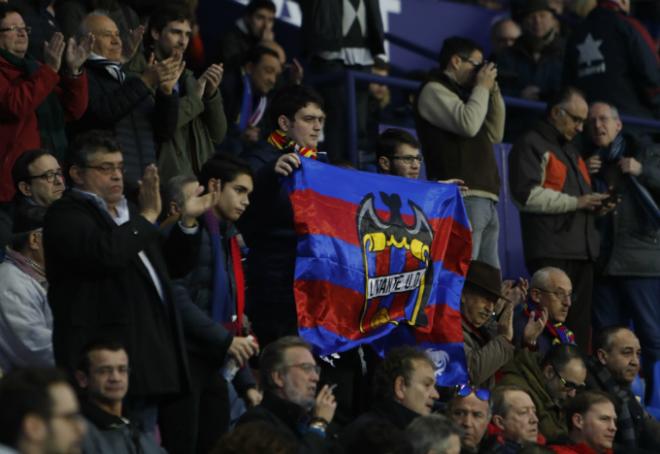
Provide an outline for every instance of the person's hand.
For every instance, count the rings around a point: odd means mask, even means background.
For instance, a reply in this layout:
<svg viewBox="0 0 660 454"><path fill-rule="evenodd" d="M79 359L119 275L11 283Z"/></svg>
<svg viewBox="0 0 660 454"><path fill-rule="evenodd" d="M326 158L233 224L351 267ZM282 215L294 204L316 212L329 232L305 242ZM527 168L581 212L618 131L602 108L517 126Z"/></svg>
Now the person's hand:
<svg viewBox="0 0 660 454"><path fill-rule="evenodd" d="M145 30L145 26L141 25L129 31L127 43L123 43L122 55L122 59L124 63L130 61L134 57L137 52L142 41Z"/></svg>
<svg viewBox="0 0 660 454"><path fill-rule="evenodd" d="M635 176L641 175L643 167L641 163L634 158L631 157L621 158L618 164L621 170L625 174L629 174Z"/></svg>
<svg viewBox="0 0 660 454"><path fill-rule="evenodd" d="M505 302L504 306L497 323L497 333L503 336L511 343L513 339L513 304L509 302Z"/></svg>
<svg viewBox="0 0 660 454"><path fill-rule="evenodd" d="M184 201L181 212L181 221L185 227L193 227L197 224L196 219L218 202L220 193L213 191L203 195L204 187L200 185L198 185L194 192Z"/></svg>
<svg viewBox="0 0 660 454"><path fill-rule="evenodd" d="M290 175L295 170L300 167L301 163L300 158L297 154L293 153L289 153L281 156L277 161L274 169L276 173L281 175L286 176Z"/></svg>
<svg viewBox="0 0 660 454"><path fill-rule="evenodd" d="M527 345L535 346L537 339L540 336L544 329L549 317L548 312L544 307L539 311L533 311L528 320L524 328L523 335L523 342Z"/></svg>
<svg viewBox="0 0 660 454"><path fill-rule="evenodd" d="M298 85L302 83L304 76L304 70L300 62L294 57L291 64L289 67L289 76L291 84Z"/></svg>
<svg viewBox="0 0 660 454"><path fill-rule="evenodd" d="M179 79L185 68L185 62L182 58L182 54L173 54L171 57L162 61L157 64L157 68L159 76L159 82L160 80L159 88L162 92L168 95L172 93L174 87Z"/></svg>
<svg viewBox="0 0 660 454"><path fill-rule="evenodd" d="M261 130L258 126L247 126L245 130L242 133L242 140L249 143L255 143L259 141Z"/></svg>
<svg viewBox="0 0 660 454"><path fill-rule="evenodd" d="M602 162L601 158L597 155L593 155L586 160L586 164L589 172L590 174L594 174L599 172L602 166Z"/></svg>
<svg viewBox="0 0 660 454"><path fill-rule="evenodd" d="M155 61L155 57L153 53L149 57L147 66L143 72L141 76L142 81L149 87L154 90L158 85L160 80L159 77L158 63Z"/></svg>
<svg viewBox="0 0 660 454"><path fill-rule="evenodd" d="M63 34L59 32L55 32L52 36L51 39L44 44L44 63L53 69L54 72L58 72L61 66L62 58L66 45Z"/></svg>
<svg viewBox="0 0 660 454"><path fill-rule="evenodd" d="M322 418L330 423L334 417L337 405L335 397L332 388L328 385L324 385L318 394L316 398L313 414L314 417Z"/></svg>
<svg viewBox="0 0 660 454"><path fill-rule="evenodd" d="M245 337L239 337L234 337L228 350L229 355L235 359L241 368L249 359L249 358L259 353L259 347L255 339L251 336Z"/></svg>
<svg viewBox="0 0 660 454"><path fill-rule="evenodd" d="M140 209L140 214L153 224L157 220L162 208L159 184L159 177L158 170L155 164L151 164L146 167L142 179L138 182L139 190L138 200Z"/></svg>
<svg viewBox="0 0 660 454"><path fill-rule="evenodd" d="M592 211L599 209L602 205L602 201L608 198L610 194L604 193L588 193L590 194L585 194L578 197L577 208L578 210L581 209Z"/></svg>
<svg viewBox="0 0 660 454"><path fill-rule="evenodd" d="M479 70L476 76L476 85L481 85L489 91L493 90L497 76L497 69L494 63L488 62L483 65Z"/></svg>
<svg viewBox="0 0 660 454"><path fill-rule="evenodd" d="M257 389L253 387L254 388L249 388L246 392L246 397L245 399L248 407L252 407L256 406L260 404L263 398L263 394Z"/></svg>
<svg viewBox="0 0 660 454"><path fill-rule="evenodd" d="M215 94L222 80L224 72L224 67L222 63L218 64L213 64L209 66L199 79L205 80L205 89L203 93L206 97L210 97Z"/></svg>
<svg viewBox="0 0 660 454"><path fill-rule="evenodd" d="M73 75L78 75L81 71L80 69L89 56L95 39L93 34L89 33L89 34L80 38L78 43L73 37L68 39L68 43L66 48L65 59L68 70Z"/></svg>
<svg viewBox="0 0 660 454"><path fill-rule="evenodd" d="M516 285L516 282L512 280L507 280L502 283L501 290L502 295L512 303L514 307L522 303L526 300L528 292L529 284L527 279L520 277Z"/></svg>
<svg viewBox="0 0 660 454"><path fill-rule="evenodd" d="M522 90L520 94L521 98L529 100L539 100L540 98L540 91L541 93L540 87L534 85L531 85L527 86Z"/></svg>

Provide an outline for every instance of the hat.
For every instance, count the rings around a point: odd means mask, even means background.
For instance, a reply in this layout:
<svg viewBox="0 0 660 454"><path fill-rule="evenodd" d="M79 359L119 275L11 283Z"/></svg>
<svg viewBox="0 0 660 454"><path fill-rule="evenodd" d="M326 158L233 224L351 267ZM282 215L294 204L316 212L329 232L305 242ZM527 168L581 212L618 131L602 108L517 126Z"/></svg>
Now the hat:
<svg viewBox="0 0 660 454"><path fill-rule="evenodd" d="M521 21L530 14L539 11L548 11L556 15L556 11L550 6L549 0L525 0L522 2L517 2L518 4L514 15L517 21Z"/></svg>
<svg viewBox="0 0 660 454"><path fill-rule="evenodd" d="M45 215L47 208L41 206L24 204L18 207L15 212L12 229L12 234L18 234L30 232L43 227Z"/></svg>
<svg viewBox="0 0 660 454"><path fill-rule="evenodd" d="M497 268L484 262L472 260L466 278L466 284L469 284L481 290L497 299L505 297L501 295L501 287L502 283L500 270Z"/></svg>

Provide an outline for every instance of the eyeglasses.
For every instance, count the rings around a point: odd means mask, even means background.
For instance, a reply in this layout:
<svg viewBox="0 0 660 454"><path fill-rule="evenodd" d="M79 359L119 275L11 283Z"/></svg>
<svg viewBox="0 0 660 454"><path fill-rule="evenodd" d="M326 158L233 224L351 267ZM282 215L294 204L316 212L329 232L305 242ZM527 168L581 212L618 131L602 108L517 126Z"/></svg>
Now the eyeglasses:
<svg viewBox="0 0 660 454"><path fill-rule="evenodd" d="M128 375L130 372L130 367L126 365L115 366L103 366L93 369L93 373L100 375L107 376L111 375L115 370L122 375Z"/></svg>
<svg viewBox="0 0 660 454"><path fill-rule="evenodd" d="M419 165L422 161L424 159L420 156L395 156L390 158L393 160L399 160L404 162L409 165L411 165L414 163L418 163Z"/></svg>
<svg viewBox="0 0 660 454"><path fill-rule="evenodd" d="M32 27L28 26L22 26L12 25L12 26L4 28L0 28L0 32L24 32L28 35L31 33Z"/></svg>
<svg viewBox="0 0 660 454"><path fill-rule="evenodd" d="M51 170L39 175L29 176L28 179L42 179L48 182L49 183L53 183L57 177L57 179L63 179L64 173L63 175L63 170L60 169L56 170Z"/></svg>
<svg viewBox="0 0 660 454"><path fill-rule="evenodd" d="M482 401L488 401L490 397L490 392L488 389L475 387L468 384L457 385L456 395L462 397L467 397L471 394L474 393L477 398Z"/></svg>
<svg viewBox="0 0 660 454"><path fill-rule="evenodd" d="M298 364L293 364L284 366L284 368L298 368L300 369L307 374L309 374L313 372L320 376L321 372L321 367L318 365L310 363L302 363Z"/></svg>
<svg viewBox="0 0 660 454"><path fill-rule="evenodd" d="M536 290L540 291L540 292L553 295L557 298L561 300L568 300L566 299L572 300L573 294L574 296L573 292L565 292L567 293L560 291L551 291L543 289L539 289L537 288Z"/></svg>
<svg viewBox="0 0 660 454"><path fill-rule="evenodd" d="M573 114L564 108L560 108L561 111L570 118L575 123L579 125L583 125L587 120L586 118L583 118Z"/></svg>
<svg viewBox="0 0 660 454"><path fill-rule="evenodd" d="M483 62L478 62L469 58L464 57L460 57L462 61L466 62L470 64L475 68L478 68L482 66L483 64Z"/></svg>
<svg viewBox="0 0 660 454"><path fill-rule="evenodd" d="M550 362L550 364L555 374L560 380L563 386L568 389L579 391L583 390L587 387L586 386L585 384L577 384L571 381L567 380L560 374L559 373L554 363Z"/></svg>
<svg viewBox="0 0 660 454"><path fill-rule="evenodd" d="M92 169L96 170L102 174L108 176L113 174L117 171L122 174L124 173L124 164L122 163L116 165L107 163L96 166L85 166L85 168Z"/></svg>

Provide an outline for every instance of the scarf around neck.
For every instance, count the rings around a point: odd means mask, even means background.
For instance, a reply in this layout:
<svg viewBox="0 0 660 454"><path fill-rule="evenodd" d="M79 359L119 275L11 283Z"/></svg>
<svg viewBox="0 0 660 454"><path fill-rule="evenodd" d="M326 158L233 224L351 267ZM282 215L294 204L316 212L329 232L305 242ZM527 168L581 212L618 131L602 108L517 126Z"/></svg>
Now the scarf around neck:
<svg viewBox="0 0 660 454"><path fill-rule="evenodd" d="M310 158L316 160L318 156L316 148L312 148L304 147L299 145L289 138L287 137L285 132L279 129L274 130L268 138L268 143L279 150L287 152L294 152L300 155L300 156Z"/></svg>
<svg viewBox="0 0 660 454"><path fill-rule="evenodd" d="M552 339L552 345L561 344L575 344L575 337L573 332L561 322L554 322L547 320L545 327L545 331ZM524 314L529 318L533 316L533 313L539 311L540 307L535 303L529 300L524 307Z"/></svg>

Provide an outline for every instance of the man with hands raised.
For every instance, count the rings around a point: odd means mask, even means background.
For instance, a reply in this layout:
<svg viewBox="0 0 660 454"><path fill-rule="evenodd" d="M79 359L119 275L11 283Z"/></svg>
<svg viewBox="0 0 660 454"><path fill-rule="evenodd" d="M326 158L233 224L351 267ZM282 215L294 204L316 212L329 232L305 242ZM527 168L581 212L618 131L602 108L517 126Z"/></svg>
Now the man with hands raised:
<svg viewBox="0 0 660 454"><path fill-rule="evenodd" d="M85 35L78 41L70 39L66 43L61 33L54 33L50 41L44 43L44 60L43 64L27 55L30 29L16 9L3 3L0 7L0 160L3 164L0 172L0 202L10 200L15 191L11 176L11 170L15 161L24 151L39 148L47 148L60 160L64 159L67 146L64 122L82 117L88 104L87 75L80 69L89 54L93 43L93 37Z"/></svg>

